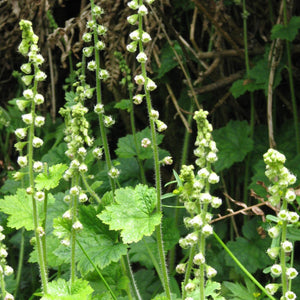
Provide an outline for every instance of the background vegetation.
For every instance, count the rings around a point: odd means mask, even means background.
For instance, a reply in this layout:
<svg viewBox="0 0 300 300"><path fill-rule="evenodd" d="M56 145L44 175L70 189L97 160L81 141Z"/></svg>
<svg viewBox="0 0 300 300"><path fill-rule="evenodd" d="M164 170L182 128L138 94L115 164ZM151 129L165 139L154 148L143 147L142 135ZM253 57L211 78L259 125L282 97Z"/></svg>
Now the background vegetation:
<svg viewBox="0 0 300 300"><path fill-rule="evenodd" d="M266 230L265 216L274 213L270 207L261 204L266 198L268 181L264 174L265 168L262 157L269 147L274 147L286 155L288 168L300 179L300 147L298 118L300 90L296 87L300 86L300 38L298 32L300 25L300 1L275 1L246 1L244 8L242 1L157 0L146 20L146 28L153 38L145 50L151 59L147 70L159 88L152 94L153 104L168 127L160 146L172 155L174 164L162 169L163 185L174 180L173 169L179 173L181 165L192 163L195 159L193 152L196 128L192 121L192 112L201 107L209 112L209 119L214 128L213 136L219 150L219 159L214 168L222 179L213 192L224 199L219 219L214 224L216 231L252 274L264 282L268 282L262 270L271 264L264 251L270 243ZM13 170L17 170L14 130L20 127L21 113L16 109L14 100L22 95L23 86L19 69L23 59L17 50L21 37L18 23L20 19L31 20L43 55L46 59L43 69L49 76L40 88L46 99L40 110L46 118L46 126L40 129L45 142L42 150L37 154L42 161L54 163L68 163L68 158L64 155L65 147L62 118L58 112L66 103L75 78L74 69L80 58L83 45L82 37L90 12L89 1L46 1L12 0L0 2L0 142L1 198L16 188L12 179ZM96 1L105 11L102 21L109 29L105 42L107 46L102 58L103 66L112 74L103 87L103 100L106 110L116 119L116 123L109 131L108 137L113 159L122 157L122 137L131 134L130 117L121 100L129 98L115 51L121 52L133 75L140 72L134 55L125 51L131 29L125 18L131 13L125 1ZM241 272L215 241L210 240L207 255L218 272L218 281L239 281L242 277ZM23 271L28 275L20 287L25 300L39 288L37 270L28 262ZM7 231L10 264L17 269L17 261L20 245L19 232ZM139 257L137 248L131 252L135 270L144 270L143 276L155 279L154 275L146 272L152 267L145 257ZM135 110L136 125L139 132L148 126L145 106L138 106ZM177 221L178 238L170 241L169 249L173 248L184 231L181 214L169 209L166 214ZM121 183L128 185L138 183L138 177L130 172L131 166L127 165ZM294 233L292 238L295 242L295 266L300 271L299 250L300 233ZM169 257L170 270L174 270L176 259L182 256L181 250L175 247ZM24 261L28 261L31 248L27 235ZM146 174L147 182L153 182L152 165L148 166ZM92 129L99 125L91 113L88 117ZM173 192L174 185L166 185L163 193ZM155 291L143 287L146 299ZM299 280L294 283L296 293L300 295ZM234 296L239 294L228 284L227 288ZM105 185L96 190L103 196ZM1 214L1 223L7 223L6 216ZM92 112L94 104L92 100L87 106ZM233 211L244 210L233 215ZM61 184L60 191L65 188ZM53 274L58 271L54 267Z"/></svg>

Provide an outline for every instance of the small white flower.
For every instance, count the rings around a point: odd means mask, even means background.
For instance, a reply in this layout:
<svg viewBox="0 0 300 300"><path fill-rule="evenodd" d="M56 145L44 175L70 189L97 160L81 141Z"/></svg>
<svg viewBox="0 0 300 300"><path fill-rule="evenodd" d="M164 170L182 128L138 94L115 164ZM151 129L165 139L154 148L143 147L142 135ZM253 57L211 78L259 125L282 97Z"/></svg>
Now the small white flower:
<svg viewBox="0 0 300 300"><path fill-rule="evenodd" d="M22 117L23 122L28 125L31 125L33 121L33 118L31 113L27 113L29 114L23 114Z"/></svg>
<svg viewBox="0 0 300 300"><path fill-rule="evenodd" d="M44 201L45 197L45 193L41 191L37 191L39 192L36 192L34 196L35 200L39 201L40 202Z"/></svg>
<svg viewBox="0 0 300 300"><path fill-rule="evenodd" d="M40 127L44 125L45 123L45 118L42 116L36 116L35 121L35 125L36 127Z"/></svg>
<svg viewBox="0 0 300 300"><path fill-rule="evenodd" d="M134 30L136 31L131 32L129 35L130 38L134 41L138 41L140 39L140 35L139 30Z"/></svg>
<svg viewBox="0 0 300 300"><path fill-rule="evenodd" d="M295 190L288 190L285 195L284 197L288 202L292 202L296 199L296 195L294 191Z"/></svg>
<svg viewBox="0 0 300 300"><path fill-rule="evenodd" d="M146 54L144 52L140 52L137 56L136 58L138 62L143 63L145 63L147 60L148 59Z"/></svg>
<svg viewBox="0 0 300 300"><path fill-rule="evenodd" d="M82 230L83 228L83 226L80 221L77 221L72 225L73 229L77 231L78 230Z"/></svg>
<svg viewBox="0 0 300 300"><path fill-rule="evenodd" d="M111 117L113 116L104 116L104 120L103 120L105 127L110 127L115 124L115 120Z"/></svg>
<svg viewBox="0 0 300 300"><path fill-rule="evenodd" d="M298 273L296 269L292 267L288 268L287 267L286 274L289 280L291 280L297 277Z"/></svg>
<svg viewBox="0 0 300 300"><path fill-rule="evenodd" d="M71 202L71 198L70 195L66 195L65 197L64 195L63 201L68 204Z"/></svg>
<svg viewBox="0 0 300 300"><path fill-rule="evenodd" d="M24 63L26 64L22 64L20 69L22 69L20 70L26 74L30 74L32 70L31 67L31 63Z"/></svg>
<svg viewBox="0 0 300 300"><path fill-rule="evenodd" d="M107 28L106 27L102 25L98 25L97 28L97 33L100 37L102 34L102 36L106 34L107 30Z"/></svg>
<svg viewBox="0 0 300 300"><path fill-rule="evenodd" d="M299 218L299 217L298 213L294 212L289 212L289 216L288 219L290 223L294 223L298 222Z"/></svg>
<svg viewBox="0 0 300 300"><path fill-rule="evenodd" d="M87 152L85 148L84 147L80 147L78 150L78 154L81 156L84 156L82 157L86 156Z"/></svg>
<svg viewBox="0 0 300 300"><path fill-rule="evenodd" d="M159 118L159 112L156 110L152 110L154 109L151 110L149 115L151 119L156 120Z"/></svg>
<svg viewBox="0 0 300 300"><path fill-rule="evenodd" d="M85 57L91 57L93 53L93 47L86 47L84 48L83 49L83 53Z"/></svg>
<svg viewBox="0 0 300 300"><path fill-rule="evenodd" d="M194 232L189 234L185 237L185 239L188 244L189 245L191 246L197 243L198 239L198 237L197 233Z"/></svg>
<svg viewBox="0 0 300 300"><path fill-rule="evenodd" d="M35 76L35 79L38 81L44 81L47 77L46 73L45 73L42 71L38 71Z"/></svg>
<svg viewBox="0 0 300 300"><path fill-rule="evenodd" d="M279 254L279 249L281 248L277 247L272 247L274 248L269 248L267 249L267 253L270 258L274 260Z"/></svg>
<svg viewBox="0 0 300 300"><path fill-rule="evenodd" d="M40 161L36 161L35 163L34 161L33 168L34 172L42 172L43 170L43 163Z"/></svg>
<svg viewBox="0 0 300 300"><path fill-rule="evenodd" d="M80 190L81 189L77 186L73 186L70 190L70 194L74 196L79 194Z"/></svg>
<svg viewBox="0 0 300 300"><path fill-rule="evenodd" d="M195 255L193 259L194 264L199 265L204 264L205 262L205 258L203 254L201 253L199 253Z"/></svg>
<svg viewBox="0 0 300 300"><path fill-rule="evenodd" d="M156 0L145 0L147 4L148 3L150 5Z"/></svg>
<svg viewBox="0 0 300 300"><path fill-rule="evenodd" d="M42 146L43 144L43 140L37 137L34 137L32 141L32 144L34 148L38 148Z"/></svg>
<svg viewBox="0 0 300 300"><path fill-rule="evenodd" d="M146 43L152 40L150 35L146 32L143 32L142 34L142 38L141 39L143 43Z"/></svg>
<svg viewBox="0 0 300 300"><path fill-rule="evenodd" d="M215 277L217 274L216 268L215 270L214 268L210 266L206 266L206 274L207 278L210 278L208 279Z"/></svg>
<svg viewBox="0 0 300 300"><path fill-rule="evenodd" d="M171 156L167 156L163 158L162 164L165 165L172 165L173 164L173 160Z"/></svg>
<svg viewBox="0 0 300 300"><path fill-rule="evenodd" d="M29 195L31 195L35 192L34 191L33 187L27 187L26 189L26 193Z"/></svg>
<svg viewBox="0 0 300 300"><path fill-rule="evenodd" d="M103 155L103 151L102 148L98 148L98 147L94 149L92 153L93 153L94 157L98 159L101 159Z"/></svg>
<svg viewBox="0 0 300 300"><path fill-rule="evenodd" d="M20 111L24 111L26 107L30 104L30 101L22 100L16 100L16 104L18 108Z"/></svg>
<svg viewBox="0 0 300 300"><path fill-rule="evenodd" d="M192 292L196 289L196 285L194 283L190 282L191 283L187 283L185 287L185 291L188 292Z"/></svg>
<svg viewBox="0 0 300 300"><path fill-rule="evenodd" d="M19 128L15 130L15 132L16 136L20 139L24 139L26 137L27 133L27 129L25 128Z"/></svg>
<svg viewBox="0 0 300 300"><path fill-rule="evenodd" d="M206 177L207 179L210 174L209 171L205 168L201 168L197 173L199 177L200 177L205 179Z"/></svg>
<svg viewBox="0 0 300 300"><path fill-rule="evenodd" d="M211 184L215 184L219 182L219 176L214 172L213 172L209 175L208 180L208 182Z"/></svg>
<svg viewBox="0 0 300 300"><path fill-rule="evenodd" d="M152 91L156 89L157 87L157 86L154 81L149 78L147 80L146 88L148 91Z"/></svg>
<svg viewBox="0 0 300 300"><path fill-rule="evenodd" d="M104 12L104 10L99 6L95 5L92 10L92 13L96 16L100 17Z"/></svg>
<svg viewBox="0 0 300 300"><path fill-rule="evenodd" d="M4 267L4 272L5 276L8 276L12 275L14 271L13 268L7 265L5 266Z"/></svg>
<svg viewBox="0 0 300 300"><path fill-rule="evenodd" d="M102 68L99 72L99 77L100 79L105 81L106 80L109 78L109 72L107 70L103 69Z"/></svg>
<svg viewBox="0 0 300 300"><path fill-rule="evenodd" d="M136 94L138 95L133 96L133 103L137 105L141 104L143 100L144 95L140 94Z"/></svg>
<svg viewBox="0 0 300 300"><path fill-rule="evenodd" d="M138 1L134 0L133 0L131 1L130 1L127 3L128 7L132 9L133 10L135 10L139 8L139 6Z"/></svg>
<svg viewBox="0 0 300 300"><path fill-rule="evenodd" d="M194 227L195 229L199 229L203 224L203 223L202 219L200 215L196 215L196 216L189 220L188 219L188 224L186 224L190 227Z"/></svg>
<svg viewBox="0 0 300 300"><path fill-rule="evenodd" d="M84 173L86 173L88 170L87 165L83 163L79 166L79 172Z"/></svg>
<svg viewBox="0 0 300 300"><path fill-rule="evenodd" d="M217 157L216 153L212 152L209 152L206 157L206 159L209 163L213 163L217 161Z"/></svg>
<svg viewBox="0 0 300 300"><path fill-rule="evenodd" d="M101 51L101 50L105 49L105 43L102 41L98 41L95 46L97 50Z"/></svg>
<svg viewBox="0 0 300 300"><path fill-rule="evenodd" d="M295 300L297 297L295 293L291 291L287 291L289 292L286 292L284 296L286 297L283 299L288 300Z"/></svg>
<svg viewBox="0 0 300 300"><path fill-rule="evenodd" d="M136 52L137 48L137 42L135 41L133 42L132 42L126 46L127 51L131 52L133 52L131 53Z"/></svg>
<svg viewBox="0 0 300 300"><path fill-rule="evenodd" d="M141 142L141 146L144 148L146 148L150 146L151 144L151 140L148 138L143 138Z"/></svg>
<svg viewBox="0 0 300 300"><path fill-rule="evenodd" d="M84 193L80 193L79 197L79 201L82 203L89 201L88 200L88 196Z"/></svg>
<svg viewBox="0 0 300 300"><path fill-rule="evenodd" d="M40 104L44 103L44 99L43 95L39 94L36 94L34 98L34 101L36 105L40 105Z"/></svg>
<svg viewBox="0 0 300 300"><path fill-rule="evenodd" d="M1 248L0 251L0 258L6 258L8 254L6 250L7 249Z"/></svg>
<svg viewBox="0 0 300 300"><path fill-rule="evenodd" d="M278 277L276 276L280 276L282 272L282 269L280 265L278 264L274 264L273 266L272 264L271 271L272 275Z"/></svg>
<svg viewBox="0 0 300 300"><path fill-rule="evenodd" d="M268 228L268 233L271 238L274 239L278 237L280 233L280 228L277 226L275 226L273 227L269 229Z"/></svg>
<svg viewBox="0 0 300 300"><path fill-rule="evenodd" d="M286 210L280 210L278 214L278 218L283 221L284 221L288 220L289 216L289 212Z"/></svg>
<svg viewBox="0 0 300 300"><path fill-rule="evenodd" d="M90 42L91 42L92 38L92 34L90 33L84 33L82 37L83 41L87 43Z"/></svg>
<svg viewBox="0 0 300 300"><path fill-rule="evenodd" d="M117 168L113 167L109 170L108 175L112 178L117 178L120 174L120 172Z"/></svg>
<svg viewBox="0 0 300 300"><path fill-rule="evenodd" d="M167 129L167 125L163 122L159 120L155 120L156 125L157 127L157 131L160 132L165 131Z"/></svg>
<svg viewBox="0 0 300 300"><path fill-rule="evenodd" d="M210 235L213 233L213 229L211 225L207 224L203 226L201 232L202 230L202 232L205 236L209 236Z"/></svg>
<svg viewBox="0 0 300 300"><path fill-rule="evenodd" d="M265 288L270 295L272 295L276 293L279 287L279 285L277 284L267 284L265 287Z"/></svg>
<svg viewBox="0 0 300 300"><path fill-rule="evenodd" d="M24 167L27 166L28 160L27 161L27 156L19 156L17 160L17 164L18 163L20 167Z"/></svg>
<svg viewBox="0 0 300 300"><path fill-rule="evenodd" d="M95 61L93 60L89 62L88 61L87 68L89 71L95 71L96 70L96 66L97 66Z"/></svg>
<svg viewBox="0 0 300 300"><path fill-rule="evenodd" d="M146 6L145 5L141 5L138 9L138 14L142 16L143 16L148 14L148 10Z"/></svg>
<svg viewBox="0 0 300 300"><path fill-rule="evenodd" d="M221 206L222 204L222 199L218 197L212 197L211 204L211 205L213 208L217 208Z"/></svg>
<svg viewBox="0 0 300 300"><path fill-rule="evenodd" d="M32 99L34 94L33 95L33 91L31 89L27 89L23 91L23 96L27 99Z"/></svg>
<svg viewBox="0 0 300 300"><path fill-rule="evenodd" d="M44 61L44 59L42 55L41 54L37 54L35 58L35 62L39 65L41 65Z"/></svg>
<svg viewBox="0 0 300 300"><path fill-rule="evenodd" d="M99 103L97 104L96 104L94 108L94 112L97 114L103 114L104 112L104 105Z"/></svg>
<svg viewBox="0 0 300 300"><path fill-rule="evenodd" d="M293 251L293 246L292 242L291 242L287 240L283 242L282 241L281 246L285 253L289 253Z"/></svg>
<svg viewBox="0 0 300 300"><path fill-rule="evenodd" d="M210 203L212 199L212 196L208 193L201 193L199 199L201 203Z"/></svg>
<svg viewBox="0 0 300 300"><path fill-rule="evenodd" d="M136 75L134 78L134 79L136 83L136 84L141 85L143 85L145 82L145 77L144 79L143 75Z"/></svg>
<svg viewBox="0 0 300 300"><path fill-rule="evenodd" d="M68 239L63 239L63 241L62 239L60 243L65 246L70 246L70 240Z"/></svg>
<svg viewBox="0 0 300 300"><path fill-rule="evenodd" d="M88 29L89 29L93 30L96 25L96 22L93 20L89 20L86 25Z"/></svg>
<svg viewBox="0 0 300 300"><path fill-rule="evenodd" d="M182 264L178 264L176 267L176 272L180 274L184 274L185 272L185 270L186 264L180 263Z"/></svg>
<svg viewBox="0 0 300 300"><path fill-rule="evenodd" d="M62 215L63 219L69 220L73 219L72 218L71 210L67 210L63 215L63 217Z"/></svg>
<svg viewBox="0 0 300 300"><path fill-rule="evenodd" d="M137 22L138 18L138 14L134 14L127 17L128 24L129 22L132 26L133 25Z"/></svg>
<svg viewBox="0 0 300 300"><path fill-rule="evenodd" d="M14 296L11 294L7 292L6 293L6 294L4 298L4 300L14 300Z"/></svg>

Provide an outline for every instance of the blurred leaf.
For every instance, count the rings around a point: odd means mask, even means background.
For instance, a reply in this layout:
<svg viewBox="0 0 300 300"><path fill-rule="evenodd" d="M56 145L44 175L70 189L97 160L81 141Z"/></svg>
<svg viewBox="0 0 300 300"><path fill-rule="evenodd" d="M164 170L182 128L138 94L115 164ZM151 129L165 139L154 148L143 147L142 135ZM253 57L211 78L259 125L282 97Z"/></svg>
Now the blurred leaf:
<svg viewBox="0 0 300 300"><path fill-rule="evenodd" d="M290 19L289 23L286 26L282 24L278 24L274 25L271 31L271 38L272 40L278 38L285 40L292 41L293 41L298 33L298 31L300 27L300 17L298 16L294 16Z"/></svg>
<svg viewBox="0 0 300 300"><path fill-rule="evenodd" d="M239 162L243 161L245 157L253 148L253 141L249 137L250 131L250 127L246 121L233 121L231 120L226 126L219 129L213 131L213 136L219 150L218 155L218 160L215 164L215 169L217 173L223 170L232 166L235 162Z"/></svg>
<svg viewBox="0 0 300 300"><path fill-rule="evenodd" d="M130 112L132 105L132 100L126 99L122 99L122 100L114 105L115 108L123 110L128 110L126 111Z"/></svg>

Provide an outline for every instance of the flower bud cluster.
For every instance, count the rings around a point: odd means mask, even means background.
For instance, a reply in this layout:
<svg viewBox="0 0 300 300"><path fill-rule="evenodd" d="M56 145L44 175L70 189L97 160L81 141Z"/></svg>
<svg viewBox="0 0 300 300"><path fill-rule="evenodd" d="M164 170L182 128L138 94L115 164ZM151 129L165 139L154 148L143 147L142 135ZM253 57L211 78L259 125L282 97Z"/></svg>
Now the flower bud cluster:
<svg viewBox="0 0 300 300"><path fill-rule="evenodd" d="M293 243L286 239L282 240L281 235L287 229L287 225L292 226L298 226L299 220L299 214L288 209L288 205L294 202L296 198L296 195L294 191L290 186L296 182L296 176L291 173L284 165L286 160L285 156L276 150L270 148L263 156L266 167L265 175L270 180L271 184L268 188L268 191L270 195L268 199L271 205L280 207L277 216L277 224L268 229L268 233L272 240L272 246L267 251L268 256L272 259L275 260L284 256L288 256L293 250ZM285 273L287 280L293 280L298 274L296 269L292 267L285 267ZM282 265L276 263L271 266L271 273L273 277L278 277L282 275ZM268 284L266 288L272 296L277 291L279 284ZM285 299L294 299L293 297L294 293L289 290L284 295ZM284 233L282 236L287 236Z"/></svg>
<svg viewBox="0 0 300 300"><path fill-rule="evenodd" d="M34 127L42 127L45 122L45 118L37 114L35 110L35 106L42 104L44 101L44 97L37 92L37 83L46 79L46 74L40 70L40 66L44 61L37 44L38 42L38 38L33 31L31 22L26 20L21 20L19 24L22 31L22 41L19 47L19 52L23 55L28 58L28 61L21 66L21 70L23 74L22 79L26 87L23 93L23 99L16 100L16 105L21 112L24 112L21 118L24 123L24 127L18 128L15 130L15 134L20 141L15 144L15 147L18 152L22 153L23 148L30 142L33 148L40 148L43 144L43 140L40 138L33 135L29 137L29 130L33 130ZM27 155L20 155L17 160L18 165L22 168L26 167L28 165L29 159ZM33 172L40 172L44 169L42 163L37 161L33 163ZM16 181L23 178L23 173L17 172L15 176ZM27 137L29 141L21 141L26 139ZM25 110L30 110L29 112Z"/></svg>
<svg viewBox="0 0 300 300"><path fill-rule="evenodd" d="M190 216L184 218L184 223L187 229L193 230L185 237L180 239L179 244L182 248L189 248L195 245L199 252L194 255L193 260L194 265L199 266L204 265L206 277L211 278L217 274L216 270L210 266L206 264L204 249L201 249L200 240L207 237L213 233L213 229L210 223L212 216L208 211L209 205L217 209L222 203L221 199L210 194L209 189L210 184L215 184L219 182L219 177L216 173L212 171L212 165L217 159L217 149L216 144L212 139L212 127L207 118L208 112L202 110L195 112L194 117L197 123L197 136L195 144L197 147L194 151L196 158L196 164L199 169L196 174L194 165L183 165L179 175L182 185L179 189L174 191L179 196ZM180 272L184 272L184 263L177 266L176 270ZM194 276L197 277L199 272L198 268L194 270ZM185 288L187 292L190 288L189 283Z"/></svg>
<svg viewBox="0 0 300 300"><path fill-rule="evenodd" d="M0 226L0 270L1 282L4 282L4 276L9 276L13 274L13 268L8 265L6 259L6 258L8 254L6 246L3 242L4 238L5 240L5 236L3 233L3 228L4 227ZM6 296L12 296L9 298L6 299L14 299L14 297L7 292L6 291ZM5 286L4 289L2 286L2 290L5 290Z"/></svg>

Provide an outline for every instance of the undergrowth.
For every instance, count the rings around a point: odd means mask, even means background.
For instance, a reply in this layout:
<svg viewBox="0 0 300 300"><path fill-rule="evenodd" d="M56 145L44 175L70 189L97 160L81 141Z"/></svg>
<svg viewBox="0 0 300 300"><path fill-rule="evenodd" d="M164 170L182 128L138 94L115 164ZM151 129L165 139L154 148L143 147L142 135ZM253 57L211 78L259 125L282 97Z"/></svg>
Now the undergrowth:
<svg viewBox="0 0 300 300"><path fill-rule="evenodd" d="M292 43L296 40L300 23L300 17L288 16L289 8L285 0L281 2L278 21L270 30L270 41L251 63L248 45L248 12L245 0L226 4L239 7L242 15L243 51L212 17L200 1L192 0L185 8L176 0L176 8L194 11L193 26L199 10L211 24L208 51L212 57L203 58L191 34L192 49L183 39L171 40L165 28L169 21L159 22L161 8L152 0L133 0L126 3L127 21L131 32L125 39L127 52L121 52L108 45L110 28L104 21L106 12L96 1L90 0L89 10L81 17L86 21L81 38L82 53L76 56L76 64L69 52L70 73L64 84L65 101L56 114L42 114L48 99L40 90L49 83L48 75L43 70L44 59L31 20L21 20L19 24L23 37L18 49L24 60L19 71L14 73L22 92L0 110L1 150L4 164L15 166L2 173L0 208L0 282L2 299L181 299L185 300L200 299L295 299L300 295L298 271L299 211L298 183L300 154L299 129L292 61ZM220 62L220 56L213 56L213 47L220 48L221 41L215 38L215 32L219 32L245 62L245 74L237 74L226 97L212 107L199 95L205 77L213 73L208 67L195 81L190 73L191 62L204 66L213 59L212 65ZM230 96L234 99L249 101L249 119L228 120L225 126L213 129L213 112ZM279 133L274 131L278 107L273 102L275 89L280 85L285 67L291 102L292 123L286 122ZM254 123L257 114L255 94L258 90L263 93L267 103L267 119L264 126ZM165 86L181 121L179 128L174 127L165 105L161 103L165 93ZM156 20L167 41L158 54L149 20ZM112 87L115 75L110 72L122 74L118 90L112 89L117 101L107 100L106 85ZM177 68L183 75L184 85L177 102L171 83L176 84ZM115 61L115 71L105 67L108 56ZM58 26L48 10L49 21L55 33ZM9 155L10 142L15 140L16 155ZM165 139L176 137L165 150ZM66 45L68 37L61 35L60 43ZM126 131L120 123L126 124Z"/></svg>

